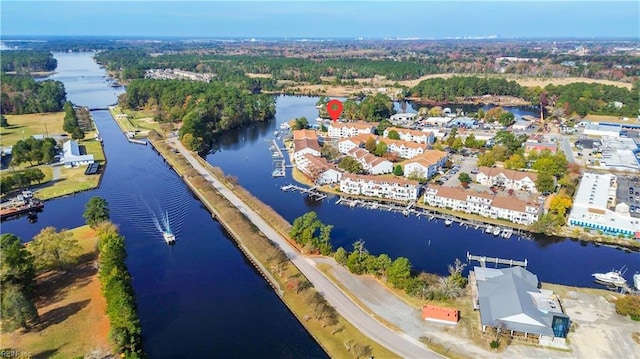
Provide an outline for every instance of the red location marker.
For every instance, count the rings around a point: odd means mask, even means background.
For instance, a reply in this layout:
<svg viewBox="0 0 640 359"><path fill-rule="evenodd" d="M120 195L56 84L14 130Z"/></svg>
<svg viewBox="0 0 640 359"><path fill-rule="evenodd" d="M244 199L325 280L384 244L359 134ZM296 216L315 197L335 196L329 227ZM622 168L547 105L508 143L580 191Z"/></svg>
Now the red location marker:
<svg viewBox="0 0 640 359"><path fill-rule="evenodd" d="M335 121L339 118L343 110L343 105L340 100L332 99L334 100L330 100L327 104L327 112L332 120Z"/></svg>

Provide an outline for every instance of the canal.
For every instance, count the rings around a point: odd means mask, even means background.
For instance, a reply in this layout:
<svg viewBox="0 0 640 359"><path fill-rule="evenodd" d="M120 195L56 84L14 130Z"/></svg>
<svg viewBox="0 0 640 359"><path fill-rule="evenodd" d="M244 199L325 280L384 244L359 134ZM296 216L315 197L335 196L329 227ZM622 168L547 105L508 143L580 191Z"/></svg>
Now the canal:
<svg viewBox="0 0 640 359"><path fill-rule="evenodd" d="M327 356L265 281L255 270L204 207L192 195L180 179L149 146L129 144L108 111L94 111L92 114L104 140L104 146L108 162L100 189L49 201L35 224L29 224L26 218L2 223L2 233L15 233L26 241L45 227L70 228L85 224L82 215L86 203L91 196L101 196L108 201L112 219L126 239L127 264L132 276L143 333L145 350L151 358L235 357L322 358ZM51 77L64 82L68 99L78 105L101 109L116 102L116 97L122 90L110 88L103 77L104 73L92 59L90 54L61 54L54 54L58 62L57 74ZM178 242L174 247L168 247L153 223L153 217L160 218L164 213L168 214Z"/></svg>

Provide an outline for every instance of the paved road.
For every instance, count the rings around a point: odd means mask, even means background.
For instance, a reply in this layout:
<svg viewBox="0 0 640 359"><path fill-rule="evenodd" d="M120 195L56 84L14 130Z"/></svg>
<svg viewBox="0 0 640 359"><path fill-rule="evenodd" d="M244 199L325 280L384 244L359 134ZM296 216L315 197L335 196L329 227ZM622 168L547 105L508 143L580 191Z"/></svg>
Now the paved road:
<svg viewBox="0 0 640 359"><path fill-rule="evenodd" d="M576 162L571 148L571 144L568 137L567 136L563 136L562 141L560 142L562 150L565 154L566 158L569 163L574 163Z"/></svg>
<svg viewBox="0 0 640 359"><path fill-rule="evenodd" d="M261 230L264 235L281 248L293 263L336 310L348 321L360 330L365 335L402 357L407 358L441 358L441 356L433 352L417 340L403 333L395 332L373 318L352 301L345 293L316 268L313 261L301 255L257 213L243 203L244 202L225 186L213 177L179 141L172 139L170 142L206 180L243 213Z"/></svg>

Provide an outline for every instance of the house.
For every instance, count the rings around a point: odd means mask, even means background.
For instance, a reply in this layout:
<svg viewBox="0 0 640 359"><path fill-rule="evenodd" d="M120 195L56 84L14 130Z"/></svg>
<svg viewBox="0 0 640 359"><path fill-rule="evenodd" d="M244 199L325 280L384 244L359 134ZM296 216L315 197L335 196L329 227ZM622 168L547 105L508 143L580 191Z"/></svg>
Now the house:
<svg viewBox="0 0 640 359"><path fill-rule="evenodd" d="M346 138L364 134L375 134L378 123L356 122L343 123L341 122L334 121L329 124L328 129L328 136L334 138Z"/></svg>
<svg viewBox="0 0 640 359"><path fill-rule="evenodd" d="M309 154L313 156L319 157L321 156L320 147L317 140L306 138L302 138L304 139L293 140L294 159L296 162L301 159L304 154Z"/></svg>
<svg viewBox="0 0 640 359"><path fill-rule="evenodd" d="M376 139L377 136L369 134L363 134L352 137L346 138L338 141L338 149L340 153L345 154L349 153L353 148L364 147L364 145L368 139L372 138Z"/></svg>
<svg viewBox="0 0 640 359"><path fill-rule="evenodd" d="M426 190L424 199L424 203L433 207L446 208L470 214L477 214L481 216L496 219L504 219L517 224L530 225L538 220L542 205L521 200L515 197L508 197L492 195L487 192L479 192L472 190L466 190L459 188L433 185L429 185Z"/></svg>
<svg viewBox="0 0 640 359"><path fill-rule="evenodd" d="M449 157L447 152L435 150L427 150L422 154L417 156L405 162L403 168L405 177L414 176L420 177L428 179L437 173L438 169L444 166Z"/></svg>
<svg viewBox="0 0 640 359"><path fill-rule="evenodd" d="M553 143L546 143L532 142L528 141L524 143L525 149L525 153L530 153L528 152L535 151L540 152L544 150L548 150L549 151L553 154L557 153L558 149L558 148L557 144Z"/></svg>
<svg viewBox="0 0 640 359"><path fill-rule="evenodd" d="M353 158L360 163L365 171L370 174L375 175L390 173L393 171L393 166L392 162L380 157L378 157L361 148L354 148L347 154Z"/></svg>
<svg viewBox="0 0 640 359"><path fill-rule="evenodd" d="M422 317L424 320L429 321L447 324L456 324L459 320L459 312L457 309L442 307L431 305L425 305L422 309Z"/></svg>
<svg viewBox="0 0 640 359"><path fill-rule="evenodd" d="M343 193L355 195L361 195L403 201L416 201L418 197L419 182L397 177L382 177L366 175L357 175L345 173L340 180L340 189Z"/></svg>
<svg viewBox="0 0 640 359"><path fill-rule="evenodd" d="M77 141L73 140L69 140L63 144L63 162L66 167L73 167L81 165L85 165L90 164L94 162L94 156L90 154L88 155L86 154L82 155Z"/></svg>
<svg viewBox="0 0 640 359"><path fill-rule="evenodd" d="M483 332L490 328L505 333L510 333L512 337L518 337L526 339L537 339L539 344L547 346L553 346L566 347L566 340L570 325L570 319L563 311L558 298L552 291L539 289L540 284L536 275L521 267L497 268L474 267L472 285L474 285L474 307L478 308Z"/></svg>
<svg viewBox="0 0 640 359"><path fill-rule="evenodd" d="M316 140L316 142L318 138L315 130L304 129L302 130L294 130L293 133L293 140L307 139Z"/></svg>
<svg viewBox="0 0 640 359"><path fill-rule="evenodd" d="M606 234L613 235L635 236L637 232L640 232L640 219L631 216L625 203L617 203L617 193L618 185L617 176L610 174L584 173L582 177L574 198L572 207L568 219L568 226L581 227L597 231L601 231ZM616 208L612 211L610 208Z"/></svg>
<svg viewBox="0 0 640 359"><path fill-rule="evenodd" d="M400 137L400 139L405 141L412 142L421 143L430 145L433 144L435 138L433 133L431 132L414 130L395 127L387 127L383 133L383 137L388 138L391 131L396 131Z"/></svg>
<svg viewBox="0 0 640 359"><path fill-rule="evenodd" d="M387 146L387 152L397 153L401 157L410 159L422 154L427 150L427 145L418 143L401 140L394 140L387 138L378 138L378 142L384 142Z"/></svg>
<svg viewBox="0 0 640 359"><path fill-rule="evenodd" d="M335 164L328 163L325 158L314 156L308 153L304 153L296 163L296 167L307 176L315 183L320 185L327 184L338 183L342 176L342 172L336 168Z"/></svg>
<svg viewBox="0 0 640 359"><path fill-rule="evenodd" d="M476 177L476 181L485 186L503 186L507 189L529 191L533 193L537 193L535 182L537 179L537 174L532 172L519 171L501 168L487 167L479 167L479 172Z"/></svg>

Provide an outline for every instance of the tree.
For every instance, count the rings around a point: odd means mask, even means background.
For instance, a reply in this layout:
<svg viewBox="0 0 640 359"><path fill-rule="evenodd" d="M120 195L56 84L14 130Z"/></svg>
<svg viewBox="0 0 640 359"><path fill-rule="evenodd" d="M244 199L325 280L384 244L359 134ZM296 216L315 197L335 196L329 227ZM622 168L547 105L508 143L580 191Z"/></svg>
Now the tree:
<svg viewBox="0 0 640 359"><path fill-rule="evenodd" d="M454 139L452 145L451 145L453 149L457 152L459 152L464 146L463 140L460 138L458 137Z"/></svg>
<svg viewBox="0 0 640 359"><path fill-rule="evenodd" d="M462 184L466 186L467 185L472 182L472 177L471 179L470 175L465 172L463 172L459 174L458 179Z"/></svg>
<svg viewBox="0 0 640 359"><path fill-rule="evenodd" d="M347 263L348 255L347 251L342 247L339 247L334 254L334 258L336 261L338 263L344 266Z"/></svg>
<svg viewBox="0 0 640 359"><path fill-rule="evenodd" d="M35 236L28 248L34 257L34 263L39 270L46 270L50 269L57 270L65 270L75 264L81 249L78 242L68 230L63 230L58 233L54 227L46 227Z"/></svg>
<svg viewBox="0 0 640 359"><path fill-rule="evenodd" d="M85 134L80 127L75 127L72 132L71 135L73 140L83 139L85 138Z"/></svg>
<svg viewBox="0 0 640 359"><path fill-rule="evenodd" d="M478 166L483 166L490 167L494 165L496 161L495 157L491 151L488 151L478 156L478 163L477 161Z"/></svg>
<svg viewBox="0 0 640 359"><path fill-rule="evenodd" d="M340 156L340 152L327 142L324 142L321 148L321 156L326 158L326 159L330 161L335 159L339 157Z"/></svg>
<svg viewBox="0 0 640 359"><path fill-rule="evenodd" d="M306 117L302 116L303 117L297 118L296 117L295 122L293 126L292 127L293 130L297 130L308 129L309 127L309 123Z"/></svg>
<svg viewBox="0 0 640 359"><path fill-rule="evenodd" d="M517 154L513 154L506 160L504 164L505 168L510 169L521 169L525 167L526 165L524 158L521 155Z"/></svg>
<svg viewBox="0 0 640 359"><path fill-rule="evenodd" d="M351 157L347 156L342 159L338 165L338 167L348 172L358 174L363 172L363 168L361 164L356 160Z"/></svg>
<svg viewBox="0 0 640 359"><path fill-rule="evenodd" d="M374 153L376 148L376 140L374 137L370 137L365 143L364 148L370 153Z"/></svg>
<svg viewBox="0 0 640 359"><path fill-rule="evenodd" d="M387 147L386 143L381 141L376 144L376 147L374 153L377 156L381 157L385 154L386 154L388 150L388 145Z"/></svg>
<svg viewBox="0 0 640 359"><path fill-rule="evenodd" d="M404 174L402 166L398 164L399 165L394 166L393 170L393 174L397 176L402 176Z"/></svg>
<svg viewBox="0 0 640 359"><path fill-rule="evenodd" d="M464 147L471 148L478 148L479 146L479 142L481 141L478 141L473 133L470 133L466 138L464 142Z"/></svg>
<svg viewBox="0 0 640 359"><path fill-rule="evenodd" d="M394 286L395 288L404 289L407 282L410 277L411 271L411 265L408 259L403 257L399 257L391 263L386 272L388 282Z"/></svg>
<svg viewBox="0 0 640 359"><path fill-rule="evenodd" d="M391 139L395 140L399 140L401 139L400 136L396 130L392 130L388 132L388 138Z"/></svg>
<svg viewBox="0 0 640 359"><path fill-rule="evenodd" d="M423 176L424 172L417 168L416 168L409 173L407 178L410 180L414 180L419 182L420 183L425 183L427 180L428 179Z"/></svg>
<svg viewBox="0 0 640 359"><path fill-rule="evenodd" d="M554 196L550 203L550 211L554 212L560 216L564 217L566 213L567 209L572 208L572 201L570 197L565 193L561 193L561 194Z"/></svg>
<svg viewBox="0 0 640 359"><path fill-rule="evenodd" d="M96 229L98 225L102 222L109 221L110 215L107 201L100 197L94 196L87 203L82 217L86 219L86 224L90 226L92 229Z"/></svg>
<svg viewBox="0 0 640 359"><path fill-rule="evenodd" d="M4 286L11 283L16 284L23 288L30 289L33 283L35 273L34 260L19 238L9 233L5 233L0 236L0 286Z"/></svg>
<svg viewBox="0 0 640 359"><path fill-rule="evenodd" d="M545 172L539 172L535 183L537 190L542 193L549 193L553 191L555 187L555 181L554 177L551 173Z"/></svg>
<svg viewBox="0 0 640 359"><path fill-rule="evenodd" d="M0 127L5 128L6 128L10 126L5 116L4 115L0 115Z"/></svg>
<svg viewBox="0 0 640 359"><path fill-rule="evenodd" d="M1 296L2 325L2 329L6 331L12 331L22 327L28 328L29 323L38 317L37 310L33 301L25 292L25 289L15 284L10 284L6 285L3 285Z"/></svg>

